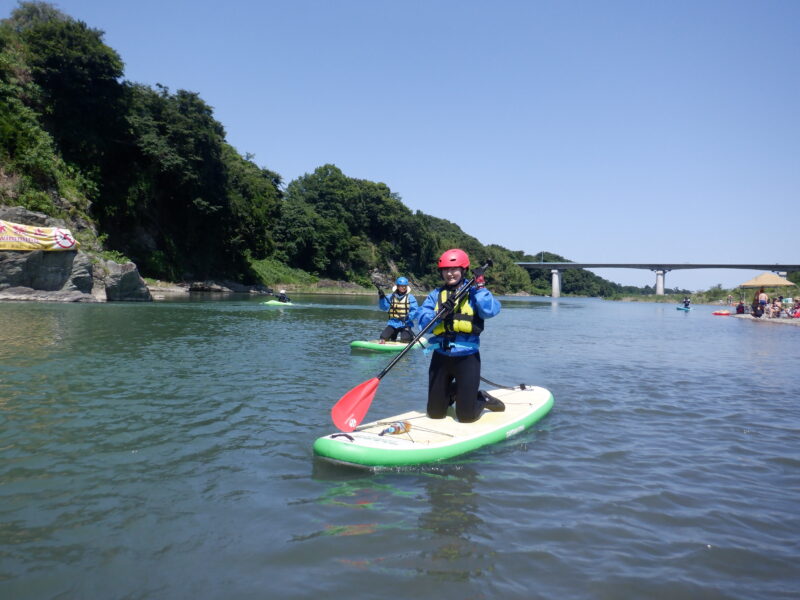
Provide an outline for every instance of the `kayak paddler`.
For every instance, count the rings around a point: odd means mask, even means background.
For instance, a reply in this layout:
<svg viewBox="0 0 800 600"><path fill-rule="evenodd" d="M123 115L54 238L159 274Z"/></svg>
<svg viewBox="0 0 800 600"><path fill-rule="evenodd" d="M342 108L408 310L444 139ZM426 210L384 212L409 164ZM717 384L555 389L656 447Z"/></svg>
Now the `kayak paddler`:
<svg viewBox="0 0 800 600"><path fill-rule="evenodd" d="M379 343L383 344L388 340L396 341L400 335L400 341L406 343L411 342L414 336L412 331L419 309L417 300L409 291L409 283L406 277L401 276L396 279L393 292L388 299L382 289L378 286L379 302L379 309L389 312L389 319L385 328L380 335Z"/></svg>
<svg viewBox="0 0 800 600"><path fill-rule="evenodd" d="M467 271L470 265L468 255L461 249L451 249L444 252L438 260L438 269L444 284L430 293L420 309L419 326L423 329L444 306L450 309L443 319L434 325L428 345L433 351L429 369L429 383L427 413L430 418L437 419L444 418L452 401L456 403L456 416L461 423L473 422L479 418L483 409L500 412L505 410L504 403L479 392L481 360L479 350L481 333L484 327L484 320L495 316L501 311L501 305L485 286L484 276L480 272L475 278L475 284L456 306L452 296L465 282Z"/></svg>

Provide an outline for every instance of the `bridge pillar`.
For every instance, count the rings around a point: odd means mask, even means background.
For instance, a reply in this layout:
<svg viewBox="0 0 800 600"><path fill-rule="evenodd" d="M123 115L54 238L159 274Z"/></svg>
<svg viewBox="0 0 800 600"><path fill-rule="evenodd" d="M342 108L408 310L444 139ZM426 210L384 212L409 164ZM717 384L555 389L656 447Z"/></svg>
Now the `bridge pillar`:
<svg viewBox="0 0 800 600"><path fill-rule="evenodd" d="M665 285L664 287L665 279L665 274L666 270L661 269L655 270L656 276L655 295L665 295Z"/></svg>
<svg viewBox="0 0 800 600"><path fill-rule="evenodd" d="M551 269L552 279L552 287L551 298L559 298L561 294L561 283L560 270L556 269Z"/></svg>

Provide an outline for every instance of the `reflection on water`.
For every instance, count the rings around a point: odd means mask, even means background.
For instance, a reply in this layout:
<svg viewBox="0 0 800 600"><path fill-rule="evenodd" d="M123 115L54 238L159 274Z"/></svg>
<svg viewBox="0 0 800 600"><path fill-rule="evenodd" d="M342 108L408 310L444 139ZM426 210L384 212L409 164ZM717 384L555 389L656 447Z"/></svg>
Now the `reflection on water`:
<svg viewBox="0 0 800 600"><path fill-rule="evenodd" d="M11 361L16 357L24 357L32 359L43 357L48 348L63 343L63 337L64 329L59 318L51 311L43 310L35 306L26 311L23 306L16 310L0 310L0 330L2 342L0 346L0 362Z"/></svg>
<svg viewBox="0 0 800 600"><path fill-rule="evenodd" d="M419 519L420 528L435 534L434 542L435 548L423 555L428 573L458 581L466 581L473 577L479 577L486 574L490 567L488 556L490 552L475 540L472 534L479 532L484 522L478 515L480 498L474 491L474 483L479 477L476 471L465 465L455 469L441 469L427 474L424 485L428 495L428 509Z"/></svg>
<svg viewBox="0 0 800 600"><path fill-rule="evenodd" d="M479 498L473 488L480 475L468 465L461 464L398 468L366 477L362 469L335 466L322 459L316 459L314 473L315 479L332 481L332 486L314 502L337 510L325 513L336 520L327 522L312 531L292 538L293 542L308 542L320 536L407 536L412 532L416 548L401 550L390 544L378 553L364 551L359 545L341 547L343 565L360 569L378 569L382 572L427 573L439 580L464 582L484 576L491 570L491 550L476 542L472 534L477 533L484 522L479 516ZM418 514L414 521L405 515ZM395 520L400 512L404 513L400 520Z"/></svg>

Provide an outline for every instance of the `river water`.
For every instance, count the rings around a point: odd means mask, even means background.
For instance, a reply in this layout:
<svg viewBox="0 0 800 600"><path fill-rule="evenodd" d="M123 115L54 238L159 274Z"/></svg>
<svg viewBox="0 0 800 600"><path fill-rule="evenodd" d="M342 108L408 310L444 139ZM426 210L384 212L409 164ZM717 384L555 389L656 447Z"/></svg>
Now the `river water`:
<svg viewBox="0 0 800 600"><path fill-rule="evenodd" d="M500 384L530 383L550 388L556 398L552 413L523 434L445 464L373 473L328 464L312 455L313 439L332 431L329 409L349 388L380 373L390 356L350 353L349 340L375 338L386 322L370 298L307 296L294 308L269 308L254 298L232 297L136 304L0 304L0 597L11 599L178 599L343 598L664 598L799 598L800 586L800 328L711 316L712 307L697 306L687 314L668 304L504 298L502 314L487 322L482 344L483 376ZM375 419L424 406L428 356L411 351L383 379L367 418Z"/></svg>

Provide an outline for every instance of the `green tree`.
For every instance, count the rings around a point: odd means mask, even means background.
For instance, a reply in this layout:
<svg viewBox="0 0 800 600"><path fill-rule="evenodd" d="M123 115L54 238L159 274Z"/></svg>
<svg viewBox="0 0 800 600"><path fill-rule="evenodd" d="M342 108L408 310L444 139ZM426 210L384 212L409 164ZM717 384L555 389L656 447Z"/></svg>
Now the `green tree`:
<svg viewBox="0 0 800 600"><path fill-rule="evenodd" d="M33 80L27 58L28 54L26 46L10 19L0 21L0 203L12 203L34 210L61 217L67 216L64 206L54 204L54 198L67 198L76 214L84 215L88 207L85 196L94 192L95 188L81 173L65 164L57 150L53 138L41 126L39 114L32 107L42 95L39 87Z"/></svg>
<svg viewBox="0 0 800 600"><path fill-rule="evenodd" d="M32 107L41 117L42 126L53 136L61 154L67 162L77 165L87 174L92 173L99 184L99 170L103 168L104 157L108 155L108 145L117 138L123 124L123 89L119 80L123 72L123 64L118 54L102 42L103 33L65 15L50 5L42 3L23 2L12 14L8 24L19 34L26 47L32 77L41 93L28 99Z"/></svg>

